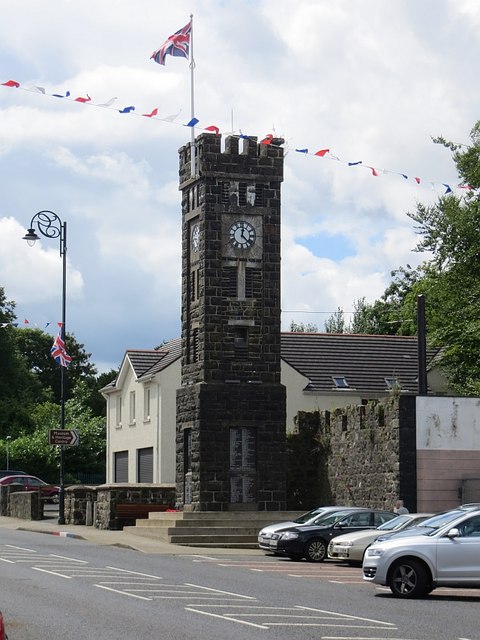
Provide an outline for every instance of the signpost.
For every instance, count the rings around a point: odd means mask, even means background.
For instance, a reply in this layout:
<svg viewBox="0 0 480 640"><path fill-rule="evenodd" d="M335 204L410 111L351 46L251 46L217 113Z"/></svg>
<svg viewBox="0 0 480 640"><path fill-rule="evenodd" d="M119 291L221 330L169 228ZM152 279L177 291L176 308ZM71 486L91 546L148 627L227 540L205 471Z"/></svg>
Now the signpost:
<svg viewBox="0 0 480 640"><path fill-rule="evenodd" d="M49 429L49 444L53 445L68 446L77 446L79 443L79 433L77 430L59 429Z"/></svg>

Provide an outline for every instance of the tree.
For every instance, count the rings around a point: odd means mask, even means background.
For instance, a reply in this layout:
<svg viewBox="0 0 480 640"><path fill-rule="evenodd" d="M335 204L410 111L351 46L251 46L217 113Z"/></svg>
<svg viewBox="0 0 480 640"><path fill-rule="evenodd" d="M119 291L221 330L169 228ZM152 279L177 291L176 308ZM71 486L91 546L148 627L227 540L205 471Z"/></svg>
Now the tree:
<svg viewBox="0 0 480 640"><path fill-rule="evenodd" d="M428 337L436 345L442 347L442 363L449 375L451 383L458 392L474 395L480 395L480 362L478 356L480 352L480 151L480 121L471 130L471 146L465 147L437 138L435 142L451 150L462 184L467 187L463 195L443 194L433 206L417 205L416 212L407 214L416 224L416 230L420 237L416 250L420 252L430 252L431 257L422 280L415 283L405 300L411 304L414 294L425 293Z"/></svg>
<svg viewBox="0 0 480 640"><path fill-rule="evenodd" d="M347 333L346 327L343 309L339 307L336 312L329 317L325 322L325 331L328 333Z"/></svg>
<svg viewBox="0 0 480 640"><path fill-rule="evenodd" d="M390 273L392 280L379 300L369 304L364 297L354 302L354 316L348 331L352 333L358 333L384 335L416 335L416 312L415 305L412 306L412 293L416 288L416 284L424 279L427 265L422 265L414 270L407 264L406 268L400 267Z"/></svg>
<svg viewBox="0 0 480 640"><path fill-rule="evenodd" d="M18 352L16 346L15 335L17 330L13 325L15 318L15 302L7 301L3 287L0 287L0 420L0 438L8 436L15 437L25 429L31 428L31 408L39 392L39 386L35 378L29 371L24 360Z"/></svg>
<svg viewBox="0 0 480 640"><path fill-rule="evenodd" d="M306 324L302 323L296 323L293 319L290 325L290 331L293 332L300 332L313 333L318 332L318 329L316 325L311 323Z"/></svg>
<svg viewBox="0 0 480 640"><path fill-rule="evenodd" d="M53 393L54 402L60 403L61 387L60 367L51 356L51 349L53 342L51 335L39 329L22 328L14 330L17 349L24 359L29 370L37 379L43 389L51 389ZM65 377L68 391L73 389L79 380L83 380L93 384L96 372L94 365L89 362L90 355L84 350L84 345L78 342L72 334L67 333L65 343L67 352L72 358Z"/></svg>
<svg viewBox="0 0 480 640"><path fill-rule="evenodd" d="M106 425L104 418L94 416L92 411L85 405L89 390L85 383L79 382L71 398L66 403L66 428L79 430L79 446L65 447L65 479L67 484L80 481L87 473L96 475L103 479L105 474L106 439L105 435ZM59 447L50 445L48 439L49 429L58 429L60 407L51 401L35 405L32 416L34 430L30 433L26 433L10 441L9 448L11 467L25 470L49 482L58 483L60 459ZM0 440L0 457L5 455L6 442Z"/></svg>

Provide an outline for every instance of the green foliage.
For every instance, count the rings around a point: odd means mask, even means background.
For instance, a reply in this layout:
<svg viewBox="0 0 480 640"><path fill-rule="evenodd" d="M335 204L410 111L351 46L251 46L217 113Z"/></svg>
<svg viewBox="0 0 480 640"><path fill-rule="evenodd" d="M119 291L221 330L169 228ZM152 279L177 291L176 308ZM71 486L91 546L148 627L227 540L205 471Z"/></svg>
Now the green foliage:
<svg viewBox="0 0 480 640"><path fill-rule="evenodd" d="M106 441L105 432L106 427L105 419L94 415L86 403L89 391L86 383L79 383L72 398L65 403L65 428L79 430L79 446L65 447L65 473L71 483L79 480L85 472L102 476L105 472ZM49 444L48 435L49 429L58 429L60 425L60 406L51 402L46 402L36 406L32 416L34 431L11 440L9 446L10 468L22 469L49 482L59 483L60 448ZM0 441L0 456L6 457L6 441Z"/></svg>
<svg viewBox="0 0 480 640"><path fill-rule="evenodd" d="M453 194L443 195L434 206L417 205L417 211L408 215L416 224L416 230L420 237L416 250L422 252L429 252L431 257L422 280L415 283L410 296L420 292L425 293L428 335L429 341L442 348L442 363L449 376L451 384L460 393L468 395L478 395L480 391L480 319L480 202L478 190L480 186L480 122L471 131L472 145L466 148L438 137L435 141L451 150L462 183L471 187L462 197Z"/></svg>
<svg viewBox="0 0 480 640"><path fill-rule="evenodd" d="M18 351L23 357L29 370L38 379L43 389L52 389L54 401L60 402L61 389L60 380L60 367L51 356L50 352L53 342L51 335L39 329L22 328L15 330L15 340ZM96 372L95 366L89 362L90 354L85 352L84 345L78 342L73 335L67 332L65 342L67 353L72 357L72 361L66 371L67 396L70 389L73 389L79 380L87 380L93 385Z"/></svg>
<svg viewBox="0 0 480 640"><path fill-rule="evenodd" d="M338 308L336 312L329 317L325 322L325 333L335 333L339 334L348 332L345 321L344 313L342 309Z"/></svg>
<svg viewBox="0 0 480 640"><path fill-rule="evenodd" d="M430 345L442 348L440 362L449 379L451 387L462 395L480 395L480 272L480 121L471 130L472 145L468 146L450 142L441 136L433 140L451 151L462 184L469 187L461 197L452 193L441 196L434 205L429 206L419 203L414 213L408 213L419 236L416 250L429 256L416 270L408 265L392 272L392 281L380 299L370 304L363 299L356 302L353 322L346 330L357 333L416 335L417 296L424 295L426 304L427 339Z"/></svg>
<svg viewBox="0 0 480 640"><path fill-rule="evenodd" d="M311 323L303 324L305 323L297 323L292 320L290 326L290 331L292 332L311 333L315 333L319 331L316 325Z"/></svg>
<svg viewBox="0 0 480 640"><path fill-rule="evenodd" d="M287 508L294 510L308 510L322 504L328 504L331 500L331 494L329 486L327 469L328 461L328 438L322 436L319 418L319 412L300 412L298 416L298 434L287 434Z"/></svg>

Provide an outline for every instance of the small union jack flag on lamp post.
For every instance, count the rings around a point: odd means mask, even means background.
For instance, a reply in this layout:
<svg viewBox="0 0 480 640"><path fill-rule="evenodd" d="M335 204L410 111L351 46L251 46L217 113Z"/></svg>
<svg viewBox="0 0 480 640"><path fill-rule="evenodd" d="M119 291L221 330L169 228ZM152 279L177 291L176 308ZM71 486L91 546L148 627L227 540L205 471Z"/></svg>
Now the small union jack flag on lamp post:
<svg viewBox="0 0 480 640"><path fill-rule="evenodd" d="M173 56L189 58L189 52L191 28L191 20L188 24L174 34L168 37L168 39L164 42L160 48L152 53L151 58L152 59L159 64L164 65L166 56L168 54Z"/></svg>
<svg viewBox="0 0 480 640"><path fill-rule="evenodd" d="M54 340L53 344L51 348L51 354L54 359L59 365L64 367L68 367L72 360L71 356L68 355L65 349L65 343L61 336L62 328Z"/></svg>

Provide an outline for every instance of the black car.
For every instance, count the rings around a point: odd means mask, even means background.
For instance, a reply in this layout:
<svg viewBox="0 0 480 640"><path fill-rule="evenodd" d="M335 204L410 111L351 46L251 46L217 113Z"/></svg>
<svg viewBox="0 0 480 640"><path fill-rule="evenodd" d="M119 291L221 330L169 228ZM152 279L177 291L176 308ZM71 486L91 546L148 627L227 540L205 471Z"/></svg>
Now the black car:
<svg viewBox="0 0 480 640"><path fill-rule="evenodd" d="M271 550L277 554L287 556L294 560L299 560L303 558L310 562L321 562L326 558L328 545L331 539L341 534L366 529L373 529L394 518L398 515L388 511L369 509L358 509L352 510L343 510L321 515L314 522L304 526L289 527L273 534L270 544Z"/></svg>

